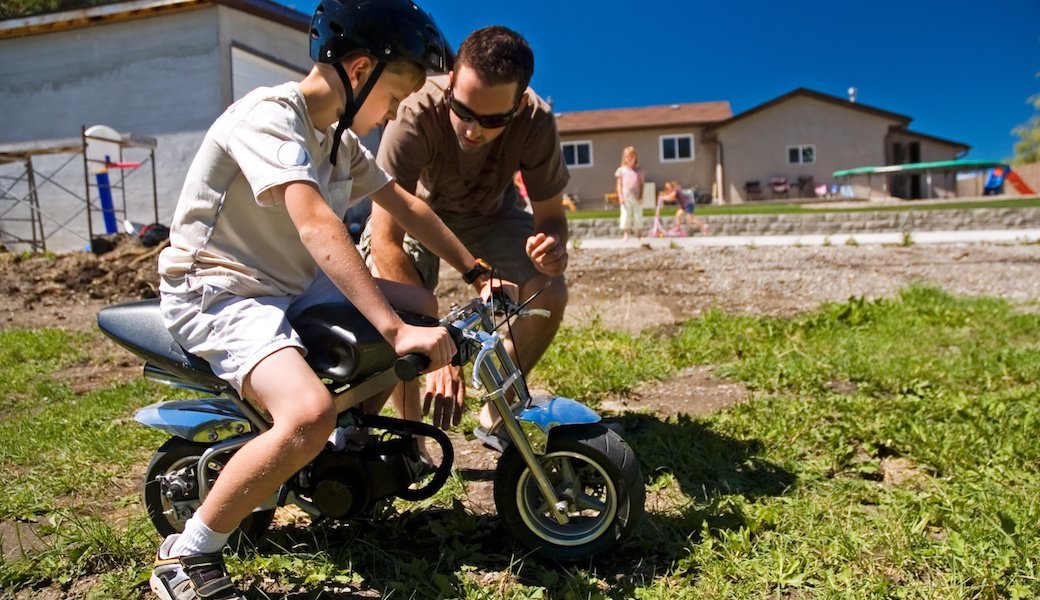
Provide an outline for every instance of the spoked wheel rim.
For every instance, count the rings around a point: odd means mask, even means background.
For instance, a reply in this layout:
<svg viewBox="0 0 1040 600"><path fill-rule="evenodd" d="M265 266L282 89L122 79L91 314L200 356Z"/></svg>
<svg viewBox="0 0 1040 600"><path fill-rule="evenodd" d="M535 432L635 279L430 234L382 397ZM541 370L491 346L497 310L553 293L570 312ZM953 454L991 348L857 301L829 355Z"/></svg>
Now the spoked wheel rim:
<svg viewBox="0 0 1040 600"><path fill-rule="evenodd" d="M613 481L604 468L589 457L573 451L550 452L541 458L541 463L558 498L567 502L568 523L562 525L553 516L529 469L525 469L517 482L516 501L520 516L531 532L547 542L562 546L576 546L589 543L600 537L610 529L618 509L618 495Z"/></svg>

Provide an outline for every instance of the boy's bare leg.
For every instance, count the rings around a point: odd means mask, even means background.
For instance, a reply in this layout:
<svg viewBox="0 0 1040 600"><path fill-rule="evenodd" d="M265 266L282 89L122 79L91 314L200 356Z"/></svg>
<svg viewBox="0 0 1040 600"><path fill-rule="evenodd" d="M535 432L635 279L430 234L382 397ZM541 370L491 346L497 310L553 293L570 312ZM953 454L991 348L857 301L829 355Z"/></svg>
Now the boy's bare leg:
<svg viewBox="0 0 1040 600"><path fill-rule="evenodd" d="M227 463L198 512L201 519L212 530L225 533L233 531L252 510L273 494L290 477L318 454L335 426L336 413L331 396L312 371L296 348L284 348L263 359L246 379L242 395L259 404L272 415L273 426L238 450Z"/></svg>

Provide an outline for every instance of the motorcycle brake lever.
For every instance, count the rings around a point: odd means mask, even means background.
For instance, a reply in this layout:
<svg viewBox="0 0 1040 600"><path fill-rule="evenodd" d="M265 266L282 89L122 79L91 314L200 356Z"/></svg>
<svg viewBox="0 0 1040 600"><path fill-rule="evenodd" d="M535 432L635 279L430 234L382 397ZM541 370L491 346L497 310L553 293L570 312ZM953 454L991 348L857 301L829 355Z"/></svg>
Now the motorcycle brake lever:
<svg viewBox="0 0 1040 600"><path fill-rule="evenodd" d="M507 302L503 303L503 311L495 310L496 315L501 314L505 316L503 320L495 326L495 330L499 329L513 317L538 316L548 318L552 312L545 309L527 309L526 307L537 297L551 285L553 281L549 280L523 302L518 305L511 302Z"/></svg>

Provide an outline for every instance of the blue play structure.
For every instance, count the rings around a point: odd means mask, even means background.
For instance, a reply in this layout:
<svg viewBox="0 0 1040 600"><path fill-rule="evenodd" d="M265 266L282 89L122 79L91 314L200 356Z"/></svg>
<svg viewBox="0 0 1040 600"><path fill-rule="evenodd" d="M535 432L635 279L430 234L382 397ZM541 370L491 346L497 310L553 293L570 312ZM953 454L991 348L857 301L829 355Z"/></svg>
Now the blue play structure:
<svg viewBox="0 0 1040 600"><path fill-rule="evenodd" d="M987 177L984 186L983 195L998 195L1003 193L1004 183L1006 177L1007 171L1006 167L999 166L989 169Z"/></svg>

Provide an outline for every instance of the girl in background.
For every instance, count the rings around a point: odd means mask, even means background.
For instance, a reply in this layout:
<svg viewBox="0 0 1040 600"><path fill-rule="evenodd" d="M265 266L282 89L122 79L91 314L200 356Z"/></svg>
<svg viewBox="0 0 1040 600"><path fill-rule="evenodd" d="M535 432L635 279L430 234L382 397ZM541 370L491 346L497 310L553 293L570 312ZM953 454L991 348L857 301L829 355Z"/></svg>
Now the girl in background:
<svg viewBox="0 0 1040 600"><path fill-rule="evenodd" d="M642 238L642 195L645 177L643 172L639 167L638 157L634 147L629 146L622 151L621 164L615 172L616 188L620 209L620 228L622 232L623 241L627 241L633 229L638 239Z"/></svg>

